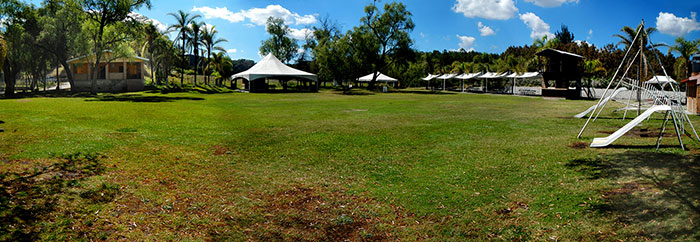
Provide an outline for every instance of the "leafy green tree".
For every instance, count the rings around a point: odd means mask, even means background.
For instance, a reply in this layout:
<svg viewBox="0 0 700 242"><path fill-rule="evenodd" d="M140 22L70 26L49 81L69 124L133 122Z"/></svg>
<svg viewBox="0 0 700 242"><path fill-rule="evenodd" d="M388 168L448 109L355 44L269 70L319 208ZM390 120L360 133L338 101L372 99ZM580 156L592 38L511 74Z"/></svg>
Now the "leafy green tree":
<svg viewBox="0 0 700 242"><path fill-rule="evenodd" d="M184 83L184 69L187 64L185 59L186 52L185 48L189 38L188 35L191 24L195 22L196 19L202 17L199 15L191 15L179 9L177 13L168 13L168 15L172 16L176 19L176 23L168 28L179 31L176 37L175 41L180 39L181 43L181 61L180 63L182 68L181 71L181 85L185 84Z"/></svg>
<svg viewBox="0 0 700 242"><path fill-rule="evenodd" d="M104 50L109 49L114 49L129 37L129 31L136 30L135 25L139 23L130 16L131 12L145 6L149 9L151 5L150 0L82 0L81 3L82 10L86 13L88 21L90 21L91 26L86 29L91 35L94 46L93 51L95 55L95 61L92 70L99 70L101 60ZM93 71L91 89L91 93L96 94L96 82L98 75L98 71Z"/></svg>
<svg viewBox="0 0 700 242"><path fill-rule="evenodd" d="M413 42L408 33L414 29L414 24L411 18L412 14L408 11L403 3L392 2L384 5L382 12L376 6L376 0L369 5L365 7L365 15L361 20L362 25L360 29L365 31L372 37L372 41L378 45L378 50L374 50L377 54L377 58L371 58L372 70L374 74L372 80L369 84L369 88L372 89L376 83L376 79L380 71L390 64L394 61L400 60L400 58L387 58L390 56L398 54L400 52L407 52ZM363 50L371 50L367 48Z"/></svg>
<svg viewBox="0 0 700 242"><path fill-rule="evenodd" d="M41 32L36 36L34 44L41 49L51 54L58 64L63 67L71 87L75 86L73 75L70 67L67 62L68 59L77 55L84 54L84 50L88 49L87 45L88 41L81 32L81 24L84 14L80 9L78 1L72 0L46 0L42 9L43 15L39 17L39 24L41 27ZM56 88L60 88L59 82Z"/></svg>
<svg viewBox="0 0 700 242"><path fill-rule="evenodd" d="M684 66L684 70L676 72L677 76L681 76L683 80L684 79L691 76L692 69L691 67L692 63L690 61L691 56L695 54L700 53L700 39L694 40L687 40L683 37L679 37L675 40L675 44L669 47L668 53L676 52L676 53L680 54L681 63L678 65ZM683 77L681 73L686 74Z"/></svg>
<svg viewBox="0 0 700 242"><path fill-rule="evenodd" d="M299 47L295 39L289 37L291 32L291 31L281 18L269 17L267 20L267 25L266 30L271 37L261 42L260 52L264 55L271 53L281 60L282 62L287 63L292 60L297 53Z"/></svg>

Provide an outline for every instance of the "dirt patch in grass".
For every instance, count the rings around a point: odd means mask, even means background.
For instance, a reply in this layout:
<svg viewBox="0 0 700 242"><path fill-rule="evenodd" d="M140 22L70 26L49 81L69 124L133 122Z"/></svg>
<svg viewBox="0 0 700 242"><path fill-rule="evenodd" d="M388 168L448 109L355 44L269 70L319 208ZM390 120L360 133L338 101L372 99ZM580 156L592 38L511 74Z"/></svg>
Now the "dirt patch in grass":
<svg viewBox="0 0 700 242"><path fill-rule="evenodd" d="M261 196L261 203L253 207L251 213L228 220L229 225L239 227L243 232L242 237L249 241L393 241L397 239L397 230L414 224L406 221L413 216L396 207L380 203L372 199L355 195L348 195L341 191L328 191L324 189L297 185L289 189L275 193ZM215 240L223 241L231 239L230 235L220 235L214 235Z"/></svg>
<svg viewBox="0 0 700 242"><path fill-rule="evenodd" d="M589 145L589 143L578 141L576 142L574 142L568 145L568 147L575 149L584 149L588 147Z"/></svg>
<svg viewBox="0 0 700 242"><path fill-rule="evenodd" d="M228 148L220 145L216 145L212 147L213 151L213 155L228 155L232 154L232 151Z"/></svg>
<svg viewBox="0 0 700 242"><path fill-rule="evenodd" d="M644 128L635 128L631 130L624 134L624 136L633 137L658 137L661 131L661 128L650 129ZM672 126L671 124L670 127L665 130L664 133L663 137L674 137L676 136L675 131ZM596 133L605 134L611 134L617 131L618 130L606 130L604 131L599 131Z"/></svg>

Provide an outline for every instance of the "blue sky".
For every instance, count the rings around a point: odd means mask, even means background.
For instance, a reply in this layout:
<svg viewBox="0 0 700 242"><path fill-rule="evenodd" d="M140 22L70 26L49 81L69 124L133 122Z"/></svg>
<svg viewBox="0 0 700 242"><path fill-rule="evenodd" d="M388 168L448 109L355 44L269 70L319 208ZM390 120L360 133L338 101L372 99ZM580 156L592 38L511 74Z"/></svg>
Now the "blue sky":
<svg viewBox="0 0 700 242"><path fill-rule="evenodd" d="M659 28L659 32L651 37L654 42L672 43L677 36L683 36L689 39L700 39L700 24L694 14L700 11L700 1L690 0L542 0L402 0L412 14L416 26L411 35L415 41L415 48L424 51L440 50L473 49L481 52L500 53L510 46L531 44L534 37L553 34L565 23L575 35L576 40L587 41L601 47L606 44L619 41L613 36L624 26L637 26L643 18L647 25ZM364 7L370 0L217 0L152 0L152 9L141 9L137 12L167 26L174 23L174 18L167 13L182 10L202 15L201 20L216 26L222 37L229 40L222 45L233 59L245 58L257 61L260 57L258 51L261 41L267 38L263 21L269 16L284 17L298 38L303 37L304 29L312 27L320 18L327 16L338 22L344 31L358 25L362 16ZM388 2L384 0L379 4Z"/></svg>

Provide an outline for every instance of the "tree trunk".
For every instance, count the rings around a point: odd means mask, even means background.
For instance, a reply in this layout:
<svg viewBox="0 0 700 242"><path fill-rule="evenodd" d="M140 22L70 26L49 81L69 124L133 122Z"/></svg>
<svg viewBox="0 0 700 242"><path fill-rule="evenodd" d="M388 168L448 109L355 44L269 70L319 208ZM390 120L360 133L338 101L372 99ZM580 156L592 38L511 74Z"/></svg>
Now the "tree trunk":
<svg viewBox="0 0 700 242"><path fill-rule="evenodd" d="M16 77L17 74L8 67L8 63L5 63L4 72L3 79L4 77L5 89L4 94L6 97L10 97L15 95L15 91Z"/></svg>
<svg viewBox="0 0 700 242"><path fill-rule="evenodd" d="M72 71L69 67L68 63L65 60L61 60L60 62L63 67L68 79L69 83L71 87L71 93L75 93L75 88L74 81L72 73ZM58 89L59 91L58 86L60 86L60 82L58 80L58 73L57 76L57 84L58 82L57 91Z"/></svg>

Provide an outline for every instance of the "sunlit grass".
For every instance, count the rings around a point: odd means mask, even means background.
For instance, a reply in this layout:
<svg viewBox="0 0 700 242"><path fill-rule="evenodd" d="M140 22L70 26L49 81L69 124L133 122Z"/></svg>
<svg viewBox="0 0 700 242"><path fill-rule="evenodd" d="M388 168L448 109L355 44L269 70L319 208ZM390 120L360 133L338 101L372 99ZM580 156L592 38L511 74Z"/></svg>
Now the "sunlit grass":
<svg viewBox="0 0 700 242"><path fill-rule="evenodd" d="M597 174L593 179L590 167L614 158L624 151L637 152L636 146L654 145L655 138L624 137L617 143L631 147L599 150L577 147L574 143L602 136L598 131L613 131L626 121L600 118L581 140L575 138L584 120L569 118L593 103L586 101L547 100L540 98L471 94L403 93L344 95L336 90L317 93L256 94L234 93L205 95L188 93L156 94L143 93L85 98L35 98L0 101L4 132L0 134L0 156L3 170L21 170L47 163L64 154L100 154L105 172L88 178L61 196L64 208L41 215L41 220L51 226L36 231L45 240L62 237L107 239L278 240L456 240L600 240L656 238L640 232L643 226L628 228L617 234L625 225L617 221L618 213L600 209L611 204L604 193L617 187L618 177ZM661 154L690 156L676 147L677 140L665 137ZM653 118L644 125L656 129L662 122ZM92 198L99 200L87 208L74 209ZM104 191L110 194L106 201L93 195ZM698 146L685 138L692 149Z"/></svg>

